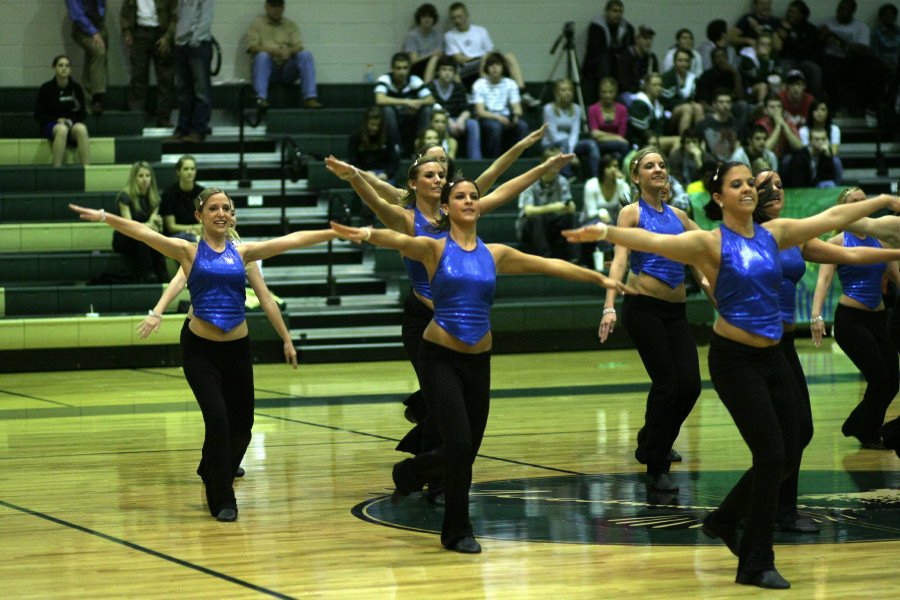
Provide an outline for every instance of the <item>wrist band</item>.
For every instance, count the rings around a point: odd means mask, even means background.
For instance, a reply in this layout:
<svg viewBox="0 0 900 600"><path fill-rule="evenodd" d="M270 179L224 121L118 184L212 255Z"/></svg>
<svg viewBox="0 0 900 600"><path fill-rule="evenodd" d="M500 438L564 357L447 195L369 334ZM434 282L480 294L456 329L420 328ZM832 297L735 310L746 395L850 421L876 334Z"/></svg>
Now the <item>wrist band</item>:
<svg viewBox="0 0 900 600"><path fill-rule="evenodd" d="M152 309L148 311L148 316L157 318L161 320L162 318L162 314L160 313L154 312Z"/></svg>
<svg viewBox="0 0 900 600"><path fill-rule="evenodd" d="M811 317L811 323L819 322L823 322L824 320L822 316L820 315L816 316Z"/></svg>
<svg viewBox="0 0 900 600"><path fill-rule="evenodd" d="M99 212L100 213L100 217L99 222L105 222L106 220L106 214L105 209L101 208Z"/></svg>
<svg viewBox="0 0 900 600"><path fill-rule="evenodd" d="M604 308L602 312L603 315L612 314L616 314L616 309L614 308Z"/></svg>
<svg viewBox="0 0 900 600"><path fill-rule="evenodd" d="M367 241L370 239L372 232L372 228L370 227L366 227L368 228L364 228L366 232L366 234L362 241Z"/></svg>
<svg viewBox="0 0 900 600"><path fill-rule="evenodd" d="M601 222L594 225L600 232L600 234L596 241L601 241L606 239L608 232L608 226L604 223Z"/></svg>

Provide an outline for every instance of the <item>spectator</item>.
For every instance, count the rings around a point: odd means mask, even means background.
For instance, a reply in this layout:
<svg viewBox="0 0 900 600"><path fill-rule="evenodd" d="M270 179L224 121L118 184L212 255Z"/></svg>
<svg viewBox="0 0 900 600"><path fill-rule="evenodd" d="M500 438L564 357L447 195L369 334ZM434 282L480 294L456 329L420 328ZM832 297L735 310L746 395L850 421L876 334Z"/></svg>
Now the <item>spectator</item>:
<svg viewBox="0 0 900 600"><path fill-rule="evenodd" d="M635 29L624 17L624 3L620 0L607 0L603 14L597 16L590 24L582 69L583 79L583 89L585 93L585 103L589 105L596 101L596 93L603 78L616 76L620 67L619 60L635 43ZM635 86L634 90L629 91L637 92L639 87Z"/></svg>
<svg viewBox="0 0 900 600"><path fill-rule="evenodd" d="M601 156L612 155L619 161L628 153L629 145L625 136L628 128L628 110L623 104L616 102L617 90L616 82L611 76L601 80L600 87L599 101L588 108L588 121L590 133L599 150Z"/></svg>
<svg viewBox="0 0 900 600"><path fill-rule="evenodd" d="M806 91L806 81L802 71L798 70L791 70L785 77L785 86L779 93L785 113L785 117L798 129L806 124L806 120L811 106L815 99L810 93Z"/></svg>
<svg viewBox="0 0 900 600"><path fill-rule="evenodd" d="M72 38L85 51L85 60L83 81L87 95L90 96L91 113L102 114L107 82L107 63L108 35L106 27L106 0L66 0L68 15L72 22Z"/></svg>
<svg viewBox="0 0 900 600"><path fill-rule="evenodd" d="M252 70L253 84L259 106L263 109L268 108L268 88L271 81L292 83L300 79L304 108L318 108L323 107L317 97L317 87L313 54L304 48L299 29L293 21L284 17L284 0L265 0L265 16L258 16L249 27L247 34L247 50L253 57Z"/></svg>
<svg viewBox="0 0 900 600"><path fill-rule="evenodd" d="M456 139L449 135L449 117L446 111L439 108L435 108L432 113L430 128L437 133L437 144L442 147L450 160L456 160L458 148L458 143ZM416 143L416 149L420 148L421 144Z"/></svg>
<svg viewBox="0 0 900 600"><path fill-rule="evenodd" d="M425 149L437 146L442 147L440 135L436 129L429 125L427 128L422 131L416 139L414 145L415 151L412 157L414 160L419 154L420 149Z"/></svg>
<svg viewBox="0 0 900 600"><path fill-rule="evenodd" d="M124 0L121 7L120 22L123 44L128 51L131 73L128 91L128 105L130 110L142 111L146 117L146 100L149 87L150 64L153 64L157 85L156 110L156 127L172 128L171 112L175 105L175 83L174 40L177 17L178 0L150 0L146 2L135 0Z"/></svg>
<svg viewBox="0 0 900 600"><path fill-rule="evenodd" d="M703 106L694 100L696 89L697 77L691 70L692 53L684 49L677 49L674 56L674 66L664 73L662 77L662 84L661 101L665 109L671 113L671 129L680 134L703 118Z"/></svg>
<svg viewBox="0 0 900 600"><path fill-rule="evenodd" d="M196 159L190 155L183 155L178 160L175 166L177 180L163 191L159 207L159 213L163 222L164 233L169 236L184 239L191 242L198 242L202 232L202 227L195 217L195 200L204 188L196 183L197 168Z"/></svg>
<svg viewBox="0 0 900 600"><path fill-rule="evenodd" d="M519 240L534 254L547 258L560 258L575 261L577 254L577 246L567 243L560 233L575 227L575 204L566 178L560 175L558 169L550 168L538 180L519 195L519 217L517 221L517 231ZM542 159L546 160L561 153L559 148L545 148Z"/></svg>
<svg viewBox="0 0 900 600"><path fill-rule="evenodd" d="M600 221L613 224L617 222L619 209L631 202L631 187L621 171L617 159L606 155L601 158L599 170L602 176L589 179L584 186L584 194L581 224L595 223Z"/></svg>
<svg viewBox="0 0 900 600"><path fill-rule="evenodd" d="M430 3L419 5L414 14L416 26L408 31L403 46L403 51L409 55L412 64L411 73L420 77L426 82L430 82L434 77L438 60L442 55L442 48L443 38L435 27L439 19L436 7Z"/></svg>
<svg viewBox="0 0 900 600"><path fill-rule="evenodd" d="M712 53L714 49L719 48L725 50L729 64L738 65L739 58L731 41L737 36L737 30L732 30L724 19L717 19L708 23L706 31L707 40L699 46L698 51L701 57L703 70L709 70L712 66Z"/></svg>
<svg viewBox="0 0 900 600"><path fill-rule="evenodd" d="M117 196L118 213L122 218L137 221L153 231L162 232L163 222L158 212L160 201L154 173L149 163L140 161L133 164L125 187ZM125 257L126 264L135 281L147 283L160 283L169 280L164 256L144 243L135 240L116 231L113 235L113 250Z"/></svg>
<svg viewBox="0 0 900 600"><path fill-rule="evenodd" d="M600 153L596 144L590 139L579 140L582 129L583 121L582 107L574 102L574 85L571 80L563 78L556 82L554 88L554 102L546 104L543 109L543 122L548 125L547 133L542 139L543 148L554 147L558 148L564 153L573 153L577 156L569 164L580 174L580 178L597 177ZM562 171L569 176L568 164ZM584 177L585 171L590 174Z"/></svg>
<svg viewBox="0 0 900 600"><path fill-rule="evenodd" d="M617 77L619 89L622 93L622 100L626 107L630 105L631 97L641 91L644 79L651 73L660 73L660 67L658 59L651 49L655 33L651 28L645 25L640 25L637 30L634 44L619 56L617 63L618 67Z"/></svg>
<svg viewBox="0 0 900 600"><path fill-rule="evenodd" d="M388 134L388 139L392 144L399 145L403 154L412 153L412 144L417 132L425 128L430 121L432 105L436 102L429 89L420 77L410 74L411 60L406 53L401 52L393 55L391 62L391 72L378 77L374 89L375 105L382 108ZM357 164L354 160L351 164Z"/></svg>
<svg viewBox="0 0 900 600"><path fill-rule="evenodd" d="M84 91L80 85L70 77L71 67L70 59L65 55L57 55L52 62L56 76L42 85L39 90L34 115L38 122L40 133L50 141L53 166L57 167L62 165L67 147L77 148L81 165L90 165L90 144L88 131L84 121L86 115Z"/></svg>
<svg viewBox="0 0 900 600"><path fill-rule="evenodd" d="M736 43L739 47L752 46L761 33L765 32L773 35L781 25L781 21L772 15L772 0L752 0L752 12L745 14L737 21L736 26L738 33ZM780 39L774 43L776 52L781 48Z"/></svg>
<svg viewBox="0 0 900 600"><path fill-rule="evenodd" d="M665 125L668 120L668 116L659 99L662 91L662 76L656 73L647 76L642 91L635 95L628 110L629 116L629 122L627 136L628 141L633 145L640 147L649 145L651 135L661 136ZM628 164L627 160L624 164Z"/></svg>
<svg viewBox="0 0 900 600"><path fill-rule="evenodd" d="M806 187L827 188L841 185L843 170L841 160L832 154L827 132L823 129L813 128L810 133L810 144L794 154L788 165L782 168L782 179L787 187Z"/></svg>
<svg viewBox="0 0 900 600"><path fill-rule="evenodd" d="M387 113L377 106L373 106L366 111L363 122L359 128L351 134L348 143L348 161L361 170L369 172L384 181L393 183L395 175L399 166L399 155L396 145L392 140L387 121L383 116Z"/></svg>
<svg viewBox="0 0 900 600"><path fill-rule="evenodd" d="M770 150L784 163L783 169L789 160L789 155L803 148L803 144L799 138L798 132L795 126L785 119L782 101L777 95L770 95L766 100L763 116L755 122L766 130L768 137L765 146Z"/></svg>
<svg viewBox="0 0 900 600"><path fill-rule="evenodd" d="M697 126L705 141L709 152L719 161L726 162L733 154L740 144L739 140L743 137L743 122L734 115L732 109L733 104L730 92L726 90L720 90L715 96L712 113L701 121Z"/></svg>
<svg viewBox="0 0 900 600"><path fill-rule="evenodd" d="M805 124L798 129L798 135L804 146L810 146L810 130L814 128L821 128L826 132L831 146L831 151L834 156L838 155L839 147L841 140L841 131L839 127L832 122L832 118L827 104L823 101L813 101L809 107L808 114Z"/></svg>
<svg viewBox="0 0 900 600"><path fill-rule="evenodd" d="M691 54L690 69L697 79L703 72L702 58L694 48L694 36L690 29L682 28L676 34L676 44L669 49L664 56L661 69L663 73L670 70L674 67L675 56L676 50L683 50Z"/></svg>
<svg viewBox="0 0 900 600"><path fill-rule="evenodd" d="M714 156L707 151L702 134L698 129L690 128L681 135L681 142L678 148L670 153L667 161L669 174L685 186L700 178L703 162L716 160Z"/></svg>
<svg viewBox="0 0 900 600"><path fill-rule="evenodd" d="M717 48L712 53L713 66L702 74L697 83L695 98L703 107L713 110L717 95L720 91L725 90L732 96L732 112L741 124L745 123L750 106L743 100L743 87L740 75L735 67L727 61L727 54L723 49Z"/></svg>
<svg viewBox="0 0 900 600"><path fill-rule="evenodd" d="M486 60L489 54L495 50L488 31L483 27L470 24L468 10L463 2L456 2L450 5L449 11L453 27L444 33L444 52L454 58L461 67L460 76L464 82L473 81L488 74ZM520 94L521 101L529 108L540 106L540 102L525 91L525 81L517 59L512 53L502 53L510 77L516 84Z"/></svg>
<svg viewBox="0 0 900 600"><path fill-rule="evenodd" d="M878 10L878 24L873 28L871 38L871 48L874 55L881 63L885 74L885 81L883 86L882 100L889 114L893 115L892 124L896 126L896 118L900 110L900 96L898 96L898 81L900 81L900 72L898 72L898 60L900 60L900 27L897 26L898 10L894 4L884 4Z"/></svg>
<svg viewBox="0 0 900 600"><path fill-rule="evenodd" d="M768 138L768 132L764 127L755 124L751 126L744 146L738 147L730 158L731 162L740 162L750 167L752 173L757 173L765 170L778 171L778 160L775 154L765 146Z"/></svg>
<svg viewBox="0 0 900 600"><path fill-rule="evenodd" d="M437 63L437 78L429 82L428 86L437 103L448 113L450 119L449 126L449 134L455 138L466 137L466 154L469 159L481 159L480 131L478 121L472 117L466 92L463 86L456 81L458 66L455 60L448 56L442 56Z"/></svg>
<svg viewBox="0 0 900 600"><path fill-rule="evenodd" d="M174 135L176 139L192 142L202 142L211 131L209 126L212 110L212 89L210 75L210 63L212 55L212 38L211 29L214 13L214 0L180 0L175 39L176 76L179 101L179 117Z"/></svg>
<svg viewBox="0 0 900 600"><path fill-rule="evenodd" d="M822 91L822 72L821 67L818 63L821 48L818 29L809 22L810 10L803 0L793 0L788 6L785 17L776 33L776 38L781 40L781 49L778 55L782 64L782 70L786 72L795 69L800 69L806 76L811 93L816 97L821 97Z"/></svg>
<svg viewBox="0 0 900 600"><path fill-rule="evenodd" d="M842 108L854 110L858 108L865 109L867 124L873 127L877 125L875 109L879 98L879 66L873 57L870 47L870 29L864 22L854 17L857 7L856 0L840 0L837 6L836 15L823 23L820 28L820 34L825 47L822 63L826 98L834 111Z"/></svg>
<svg viewBox="0 0 900 600"><path fill-rule="evenodd" d="M529 130L529 126L522 118L522 110L518 88L513 80L505 76L506 68L504 56L496 52L490 54L485 61L486 76L476 80L472 91L475 115L479 119L484 156L491 158L497 158L504 149L525 137Z"/></svg>
<svg viewBox="0 0 900 600"><path fill-rule="evenodd" d="M738 69L744 90L749 100L755 105L761 105L770 93L778 93L782 80L782 65L772 57L772 35L767 32L763 32L756 38L754 46L746 48L742 51Z"/></svg>

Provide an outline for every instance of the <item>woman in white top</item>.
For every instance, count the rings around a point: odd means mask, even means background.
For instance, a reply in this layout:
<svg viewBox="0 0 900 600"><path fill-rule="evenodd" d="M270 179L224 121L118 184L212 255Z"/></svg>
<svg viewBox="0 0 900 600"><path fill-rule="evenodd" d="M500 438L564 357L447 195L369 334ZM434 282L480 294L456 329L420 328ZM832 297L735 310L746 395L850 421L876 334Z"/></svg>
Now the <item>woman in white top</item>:
<svg viewBox="0 0 900 600"><path fill-rule="evenodd" d="M829 141L831 145L832 155L837 156L839 147L841 140L841 131L839 127L832 122L831 114L828 106L825 101L817 101L813 102L810 106L806 124L797 131L804 146L809 146L810 142L810 130L817 128L824 129L828 135Z"/></svg>
<svg viewBox="0 0 900 600"><path fill-rule="evenodd" d="M554 88L554 101L543 106L543 122L548 125L547 133L542 142L543 148L557 147L564 153L574 153L577 157L572 161L572 165L576 170L580 167L583 173L586 166L591 176L595 178L599 176L598 168L600 157L598 146L589 139L579 140L583 124L583 116L582 107L573 101L575 92L573 81L564 78L557 81ZM565 170L564 174L569 175Z"/></svg>

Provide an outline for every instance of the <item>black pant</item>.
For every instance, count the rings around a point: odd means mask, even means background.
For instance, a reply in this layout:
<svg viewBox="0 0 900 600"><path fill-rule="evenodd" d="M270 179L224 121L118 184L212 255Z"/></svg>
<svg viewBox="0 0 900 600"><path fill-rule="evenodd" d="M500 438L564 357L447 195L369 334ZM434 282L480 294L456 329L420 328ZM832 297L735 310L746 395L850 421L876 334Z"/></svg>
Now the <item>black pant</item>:
<svg viewBox="0 0 900 600"><path fill-rule="evenodd" d="M889 336L895 348L897 348L900 352L900 297L898 297L891 309L887 327Z"/></svg>
<svg viewBox="0 0 900 600"><path fill-rule="evenodd" d="M800 403L798 407L798 434L799 452L797 469L786 479L782 483L779 495L779 516L791 515L797 509L797 503L799 476L799 464L802 459L802 453L811 441L814 432L809 392L804 373L795 346L795 331L785 331L779 346L789 365L800 392Z"/></svg>
<svg viewBox="0 0 900 600"><path fill-rule="evenodd" d="M833 338L866 379L867 386L862 400L850 414L844 423L842 430L845 435L858 437L861 441L871 441L879 438L887 409L900 388L900 368L897 351L890 339L887 328L887 311L868 311L849 307L839 304L835 312Z"/></svg>
<svg viewBox="0 0 900 600"><path fill-rule="evenodd" d="M433 311L418 298L411 290L404 303L402 330L402 339L405 351L416 373L420 388L403 401L416 420L416 424L397 445L396 450L416 454L436 448L440 445L440 436L432 421L428 417L428 409L422 393L422 378L423 370L420 349L423 339L424 332L433 317Z"/></svg>
<svg viewBox="0 0 900 600"><path fill-rule="evenodd" d="M732 527L743 518L745 522L744 533L740 543L738 572L751 576L774 567L773 532L781 483L795 471L799 462L799 418L800 392L780 347L754 348L714 334L711 341L708 359L710 376L720 399L728 410L752 455L752 467L746 471L710 518L724 526Z"/></svg>
<svg viewBox="0 0 900 600"><path fill-rule="evenodd" d="M695 342L686 317L686 304L669 302L643 295L631 295L624 298L622 310L624 326L635 344L652 383L647 399L644 426L638 434L638 447L635 453L636 458L647 466L648 473L654 475L669 472L670 462L667 457L683 423L691 412L701 391L699 363Z"/></svg>
<svg viewBox="0 0 900 600"><path fill-rule="evenodd" d="M226 342L215 342L201 338L189 330L186 320L181 332L184 373L201 409L205 425L205 434L201 461L197 471L206 484L206 494L209 510L214 515L225 508L237 508L232 484L234 475L242 460L251 439L251 430L254 418L254 388L252 364L248 337Z"/></svg>
<svg viewBox="0 0 900 600"><path fill-rule="evenodd" d="M138 282L162 283L168 280L165 258L162 254L144 243L124 235L118 232L114 232L113 239L113 250L124 257L128 269L132 277Z"/></svg>
<svg viewBox="0 0 900 600"><path fill-rule="evenodd" d="M440 447L406 460L419 484L443 475L445 486L445 510L441 538L442 543L448 546L473 533L469 515L469 503L468 494L472 479L472 465L480 447L487 422L490 403L490 352L475 354L464 354L423 340L421 350L424 372L423 380L425 397L430 415L439 430L442 443Z"/></svg>
<svg viewBox="0 0 900 600"><path fill-rule="evenodd" d="M567 243L562 236L561 231L574 228L575 219L573 214L543 214L530 216L525 219L521 242L531 246L536 255L548 258L552 257L556 258L571 259L576 257L578 249L576 245Z"/></svg>

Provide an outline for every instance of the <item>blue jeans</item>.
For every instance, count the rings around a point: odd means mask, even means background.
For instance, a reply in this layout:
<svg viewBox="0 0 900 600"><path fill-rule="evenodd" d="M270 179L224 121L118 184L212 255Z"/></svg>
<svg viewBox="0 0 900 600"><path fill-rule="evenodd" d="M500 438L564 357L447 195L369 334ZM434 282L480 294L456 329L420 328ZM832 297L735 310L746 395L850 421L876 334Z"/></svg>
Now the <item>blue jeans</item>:
<svg viewBox="0 0 900 600"><path fill-rule="evenodd" d="M384 105L382 111L389 139L401 149L401 154L406 155L419 149L411 147L418 132L423 131L430 123L432 112L432 105L424 105L415 112L411 112L400 106Z"/></svg>
<svg viewBox="0 0 900 600"><path fill-rule="evenodd" d="M302 96L304 100L317 97L317 88L313 55L308 51L302 51L295 54L285 63L281 65L276 64L268 53L264 52L257 53L253 60L252 70L253 86L257 95L261 98L267 98L269 83L273 81L292 83L299 78L301 82Z"/></svg>
<svg viewBox="0 0 900 600"><path fill-rule="evenodd" d="M177 88L178 92L179 112L178 122L176 130L185 134L194 133L205 135L210 132L209 124L212 110L212 98L210 72L210 62L212 54L212 41L203 41L199 46L181 45L175 47Z"/></svg>
<svg viewBox="0 0 900 600"><path fill-rule="evenodd" d="M498 121L494 119L484 118L479 120L483 141L483 147L484 155L489 158L494 158L499 157L502 152L504 147L510 147L528 134L529 128L528 124L522 119L518 119L512 127L506 128Z"/></svg>
<svg viewBox="0 0 900 600"><path fill-rule="evenodd" d="M467 158L472 159L482 159L480 128L478 121L472 118L466 120L466 146Z"/></svg>

